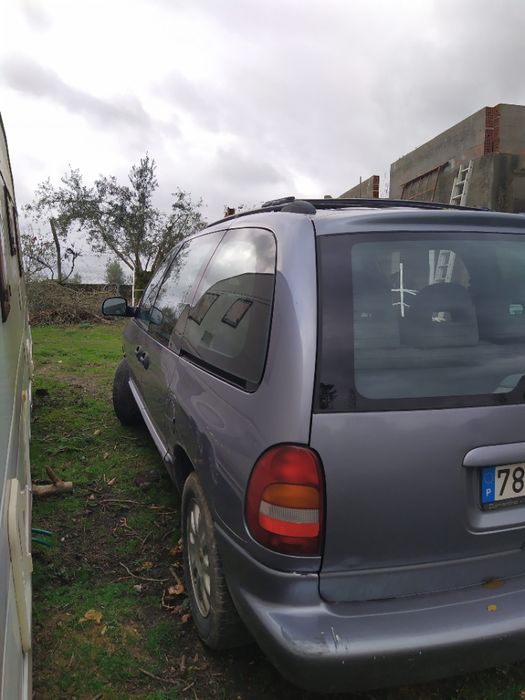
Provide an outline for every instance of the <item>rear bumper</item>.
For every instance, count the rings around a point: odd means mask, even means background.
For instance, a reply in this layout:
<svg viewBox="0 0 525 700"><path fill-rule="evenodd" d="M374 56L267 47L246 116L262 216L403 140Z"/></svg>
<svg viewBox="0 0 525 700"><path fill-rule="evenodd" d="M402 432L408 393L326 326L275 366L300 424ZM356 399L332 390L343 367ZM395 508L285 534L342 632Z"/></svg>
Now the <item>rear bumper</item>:
<svg viewBox="0 0 525 700"><path fill-rule="evenodd" d="M275 571L262 565L246 554L223 531L218 530L221 555L231 594L242 618L260 646L280 672L293 683L309 690L337 692L393 686L460 674L525 658L525 576L508 580L497 590L478 587L437 594L380 601L338 604L326 603L319 596L318 578L317 574L293 574Z"/></svg>

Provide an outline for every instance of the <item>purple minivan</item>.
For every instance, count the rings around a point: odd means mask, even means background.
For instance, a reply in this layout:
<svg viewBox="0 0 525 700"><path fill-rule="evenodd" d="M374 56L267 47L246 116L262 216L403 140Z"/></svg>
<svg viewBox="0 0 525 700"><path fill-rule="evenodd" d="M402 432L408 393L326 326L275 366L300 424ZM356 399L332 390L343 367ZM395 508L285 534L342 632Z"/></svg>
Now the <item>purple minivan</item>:
<svg viewBox="0 0 525 700"><path fill-rule="evenodd" d="M119 297L105 300L104 313L132 317L124 333L125 356L116 371L113 396L116 414L125 425L144 421L182 497L182 527L186 583L195 624L202 640L214 649L231 647L253 638L288 680L310 690L343 691L401 684L462 673L525 657L525 217L435 204L385 200L297 200L289 197L215 223L183 241L154 274L136 309Z"/></svg>

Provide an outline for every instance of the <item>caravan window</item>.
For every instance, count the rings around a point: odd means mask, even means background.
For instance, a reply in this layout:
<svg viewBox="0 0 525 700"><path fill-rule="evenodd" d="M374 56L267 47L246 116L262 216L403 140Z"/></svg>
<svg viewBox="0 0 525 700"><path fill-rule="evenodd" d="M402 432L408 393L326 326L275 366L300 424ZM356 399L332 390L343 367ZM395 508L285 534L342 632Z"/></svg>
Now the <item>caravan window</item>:
<svg viewBox="0 0 525 700"><path fill-rule="evenodd" d="M8 278L6 254L5 249L5 241L8 233L7 226L7 217L3 215L2 209L0 206L0 302L2 321L3 323L7 320L10 310L10 301L11 291Z"/></svg>

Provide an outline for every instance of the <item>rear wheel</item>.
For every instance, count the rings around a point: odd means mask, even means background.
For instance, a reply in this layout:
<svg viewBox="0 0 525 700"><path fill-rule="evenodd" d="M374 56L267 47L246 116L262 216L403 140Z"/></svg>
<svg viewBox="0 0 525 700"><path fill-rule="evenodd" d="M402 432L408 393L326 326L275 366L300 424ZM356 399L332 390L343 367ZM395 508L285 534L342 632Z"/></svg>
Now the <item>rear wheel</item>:
<svg viewBox="0 0 525 700"><path fill-rule="evenodd" d="M137 405L134 397L129 386L129 365L125 357L119 364L115 373L113 385L113 405L116 416L122 424L131 426L136 425L140 425L143 421L142 417Z"/></svg>
<svg viewBox="0 0 525 700"><path fill-rule="evenodd" d="M249 641L249 636L235 609L226 584L218 552L212 518L201 483L196 473L192 472L185 481L182 497L182 529L184 566L186 587L191 605L193 619L199 635L203 642L213 649L224 649L242 645Z"/></svg>

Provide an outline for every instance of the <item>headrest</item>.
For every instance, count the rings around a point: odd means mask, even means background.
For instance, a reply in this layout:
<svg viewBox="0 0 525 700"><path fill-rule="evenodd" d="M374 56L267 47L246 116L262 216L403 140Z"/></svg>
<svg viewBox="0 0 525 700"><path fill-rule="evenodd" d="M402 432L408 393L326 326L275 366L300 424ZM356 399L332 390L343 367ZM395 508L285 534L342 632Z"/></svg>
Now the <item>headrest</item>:
<svg viewBox="0 0 525 700"><path fill-rule="evenodd" d="M354 327L354 345L357 349L366 348L383 348L400 347L400 335L396 312L392 306L392 297L389 282L385 276L378 273L377 269L372 268L368 270L353 270L353 279L354 301L353 309Z"/></svg>

